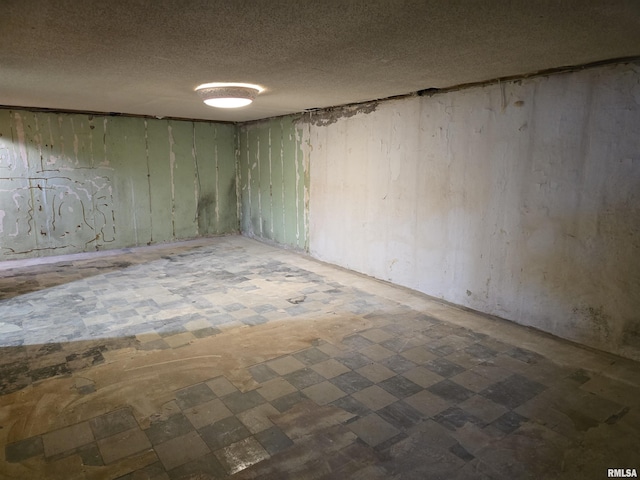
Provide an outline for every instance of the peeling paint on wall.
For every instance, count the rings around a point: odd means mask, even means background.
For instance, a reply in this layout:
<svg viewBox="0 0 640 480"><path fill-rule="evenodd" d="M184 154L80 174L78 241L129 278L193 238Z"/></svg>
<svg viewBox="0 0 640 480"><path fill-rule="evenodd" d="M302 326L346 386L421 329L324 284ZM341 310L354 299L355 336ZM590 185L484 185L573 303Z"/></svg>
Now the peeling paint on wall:
<svg viewBox="0 0 640 480"><path fill-rule="evenodd" d="M529 325L577 342L640 360L640 161L640 68L631 63L476 87L441 94L380 102L374 112L323 123L308 121L309 156L312 167L309 210L310 253L319 259L400 284L453 303Z"/></svg>
<svg viewBox="0 0 640 480"><path fill-rule="evenodd" d="M124 247L189 238L208 234L237 232L238 226L235 210L235 131L233 126L209 124L211 140L195 134L203 128L199 122L174 122L121 117L100 117L76 114L38 113L15 110L0 110L0 251L0 259L8 259ZM222 217L200 207L202 199L221 197L225 198L216 202L232 206L231 213ZM226 185L226 192L217 191L217 185ZM201 173L208 177L201 181Z"/></svg>

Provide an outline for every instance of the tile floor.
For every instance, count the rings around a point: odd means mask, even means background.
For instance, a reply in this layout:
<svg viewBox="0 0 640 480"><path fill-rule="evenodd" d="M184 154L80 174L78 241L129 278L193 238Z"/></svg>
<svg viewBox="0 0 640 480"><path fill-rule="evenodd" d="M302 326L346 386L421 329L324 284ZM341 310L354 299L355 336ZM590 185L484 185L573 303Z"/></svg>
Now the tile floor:
<svg viewBox="0 0 640 480"><path fill-rule="evenodd" d="M209 479L216 478L307 479L420 479L607 478L607 468L640 468L640 366L633 362L590 350L502 321L444 305L428 297L242 237L221 237L169 245L55 259L57 263L4 262L0 274L0 478L35 479Z"/></svg>

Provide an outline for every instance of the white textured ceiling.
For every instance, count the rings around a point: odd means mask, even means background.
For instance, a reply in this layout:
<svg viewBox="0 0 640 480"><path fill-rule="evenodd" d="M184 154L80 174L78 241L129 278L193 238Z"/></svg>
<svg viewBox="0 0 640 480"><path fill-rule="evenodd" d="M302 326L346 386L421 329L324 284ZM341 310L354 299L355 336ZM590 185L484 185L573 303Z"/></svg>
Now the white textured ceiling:
<svg viewBox="0 0 640 480"><path fill-rule="evenodd" d="M640 55L640 0L406 0L288 0L0 0L0 105L231 121L246 121L317 108L378 99L433 88L441 88L555 68ZM250 107L229 111L205 106L193 90L198 84L227 81L259 84L267 88Z"/></svg>

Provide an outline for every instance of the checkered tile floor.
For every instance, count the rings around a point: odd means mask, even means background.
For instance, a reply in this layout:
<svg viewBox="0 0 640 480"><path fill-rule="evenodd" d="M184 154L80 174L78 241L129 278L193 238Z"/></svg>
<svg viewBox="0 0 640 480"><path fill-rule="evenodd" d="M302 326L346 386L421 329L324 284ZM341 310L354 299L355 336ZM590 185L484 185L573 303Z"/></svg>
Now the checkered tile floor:
<svg viewBox="0 0 640 480"><path fill-rule="evenodd" d="M1 384L0 409L5 458L0 470L19 479L26 472L40 472L41 478L118 478L123 479L254 478L605 478L607 467L636 467L640 433L638 364L584 349L521 328L441 305L419 295L246 239L231 237L167 247L123 252L117 256L67 261L63 264L5 270L0 279ZM166 368L210 356L196 367L197 383L168 372L145 385L154 385L122 401L109 400L115 384L100 379L113 370L145 372L144 357ZM40 420L37 405L43 404L75 421ZM27 422L15 416L17 401L34 396ZM241 343L264 330L269 340L247 346ZM268 336L268 327L289 328L288 336ZM146 399L162 408L152 412L141 407ZM76 415L67 413L78 403L89 406ZM229 351L222 348L234 335L238 343ZM137 358L142 358L140 366L126 370ZM305 326L317 325L310 339ZM211 355L189 354L194 349Z"/></svg>

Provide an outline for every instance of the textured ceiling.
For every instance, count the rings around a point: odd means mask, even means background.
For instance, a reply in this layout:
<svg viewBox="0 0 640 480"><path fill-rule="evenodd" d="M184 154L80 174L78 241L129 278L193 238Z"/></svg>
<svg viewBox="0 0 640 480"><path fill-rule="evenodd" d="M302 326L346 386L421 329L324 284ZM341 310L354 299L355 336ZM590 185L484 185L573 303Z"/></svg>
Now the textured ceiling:
<svg viewBox="0 0 640 480"><path fill-rule="evenodd" d="M433 88L441 88L566 66L640 55L640 0L444 0L434 1L366 0L270 1L212 0L0 0L0 105L232 121L246 121L311 109L378 99ZM198 84L223 81L255 83L266 89L251 106L231 111L206 107L193 90Z"/></svg>

